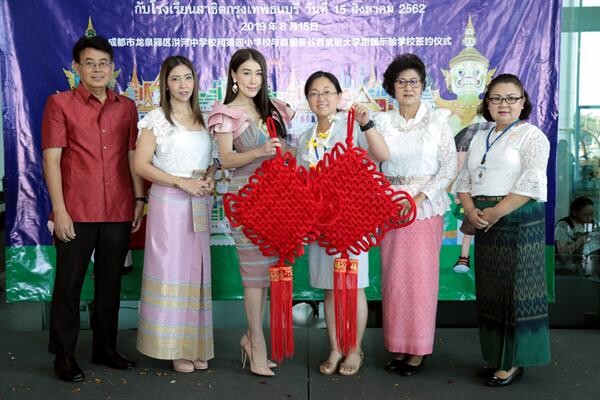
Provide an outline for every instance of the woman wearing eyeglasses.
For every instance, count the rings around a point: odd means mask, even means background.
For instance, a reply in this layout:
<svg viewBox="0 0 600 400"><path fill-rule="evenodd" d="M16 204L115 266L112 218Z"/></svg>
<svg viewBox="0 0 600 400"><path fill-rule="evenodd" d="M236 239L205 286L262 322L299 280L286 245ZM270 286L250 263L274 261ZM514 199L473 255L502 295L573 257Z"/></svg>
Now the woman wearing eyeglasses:
<svg viewBox="0 0 600 400"><path fill-rule="evenodd" d="M496 122L491 129L479 131L472 139L463 168L457 180L457 192L465 210L466 218L477 230L475 236L475 269L478 323L482 355L487 364L476 373L485 379L486 384L493 387L506 386L521 379L524 366L549 363L549 345L545 256L545 204L547 193L546 170L549 152L549 140L538 128L524 121L531 113L531 103L518 77L510 74L496 76L490 83L478 111L486 120Z"/></svg>
<svg viewBox="0 0 600 400"><path fill-rule="evenodd" d="M335 325L333 267L335 256L330 256L316 243L311 243L308 248L311 287L324 289L324 308L330 346L329 356L320 366L320 372L325 375L332 375L338 371L342 375L354 375L360 370L363 356L361 344L367 320L368 309L364 288L368 286L368 253L362 253L358 256L350 256L358 259L357 328L357 346L344 355L337 345ZM345 142L347 135L347 113L339 112L342 90L337 78L329 72L317 71L307 79L304 90L310 108L317 118L315 124L303 133L298 140L297 158L298 164L311 169L339 142ZM373 158L379 161L387 159L389 152L382 138L373 129L365 136L356 124L354 131L355 145L369 150ZM363 107L357 107L357 114L362 115L369 112Z"/></svg>
<svg viewBox="0 0 600 400"><path fill-rule="evenodd" d="M385 71L383 86L387 93L396 99L399 108L376 115L373 122L364 116L357 119L362 129L368 134L370 130L377 130L383 137L390 151L390 158L382 163L381 169L395 189L407 190L413 197L417 208L416 220L410 226L388 232L381 244L382 300L384 344L392 356L385 369L409 376L417 373L423 368L425 356L432 353L438 296L439 260L443 229L443 216L451 203L445 189L457 174L456 146L448 124L449 110L432 110L420 101L426 78L425 66L418 56L411 54L404 54L395 58Z"/></svg>

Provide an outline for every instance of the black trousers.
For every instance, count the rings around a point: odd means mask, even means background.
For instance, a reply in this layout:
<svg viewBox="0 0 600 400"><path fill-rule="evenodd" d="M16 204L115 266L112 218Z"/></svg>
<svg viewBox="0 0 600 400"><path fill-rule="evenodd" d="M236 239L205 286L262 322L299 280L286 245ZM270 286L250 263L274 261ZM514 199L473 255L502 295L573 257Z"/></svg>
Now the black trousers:
<svg viewBox="0 0 600 400"><path fill-rule="evenodd" d="M120 300L121 276L122 268L128 251L131 226L131 222L119 222L117 223L74 223L76 238L67 243L61 241L55 237L56 257L56 269L50 316L50 329L49 352L57 355L74 356L80 325L79 307L81 291L92 253L95 249L94 274L94 300L91 312L91 324L93 331L93 350L98 351L114 350L116 346Z"/></svg>

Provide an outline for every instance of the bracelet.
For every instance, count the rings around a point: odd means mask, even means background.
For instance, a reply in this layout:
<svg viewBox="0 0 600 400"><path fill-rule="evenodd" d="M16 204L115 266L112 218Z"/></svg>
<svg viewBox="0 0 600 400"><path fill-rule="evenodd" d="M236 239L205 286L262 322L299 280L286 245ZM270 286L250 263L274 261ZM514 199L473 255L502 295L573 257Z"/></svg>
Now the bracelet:
<svg viewBox="0 0 600 400"><path fill-rule="evenodd" d="M136 202L141 202L148 203L148 196L136 196L135 199Z"/></svg>
<svg viewBox="0 0 600 400"><path fill-rule="evenodd" d="M361 126L360 125L360 129L363 133L364 132L370 129L375 127L375 124L373 120L369 120L365 125Z"/></svg>
<svg viewBox="0 0 600 400"><path fill-rule="evenodd" d="M181 190L181 188L179 184L180 180L180 177L175 177L174 184L173 182L173 187L176 189Z"/></svg>

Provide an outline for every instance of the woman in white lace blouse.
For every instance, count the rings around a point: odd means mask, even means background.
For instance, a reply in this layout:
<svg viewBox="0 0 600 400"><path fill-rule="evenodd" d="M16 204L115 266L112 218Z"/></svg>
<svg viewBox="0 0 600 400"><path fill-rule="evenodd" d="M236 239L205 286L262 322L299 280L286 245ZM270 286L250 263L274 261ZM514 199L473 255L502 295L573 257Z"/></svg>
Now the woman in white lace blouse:
<svg viewBox="0 0 600 400"><path fill-rule="evenodd" d="M171 360L175 371L186 372L208 368L207 361L213 358L210 239L208 228L210 213L210 196L212 192L214 171L212 141L204 123L198 102L198 80L190 60L180 56L172 56L163 61L159 74L161 107L149 112L137 125L140 129L134 161L135 173L152 182L149 198L137 346L139 351L153 358Z"/></svg>
<svg viewBox="0 0 600 400"><path fill-rule="evenodd" d="M488 365L477 371L488 386L505 386L519 380L523 374L523 366L549 363L548 309L547 304L545 254L545 204L547 193L546 170L549 152L549 140L538 128L524 121L531 112L530 100L519 79L511 74L503 74L494 78L489 84L478 112L487 120L496 122L491 129L481 130L473 137L466 157L466 161L457 181L457 191L465 212L467 221L475 227L475 259L476 299L480 340L483 357Z"/></svg>
<svg viewBox="0 0 600 400"><path fill-rule="evenodd" d="M416 222L407 227L388 232L381 245L383 328L385 347L394 355L385 368L408 376L413 375L421 370L425 356L432 352L434 336L438 295L439 259L443 230L443 216L451 203L445 189L455 177L457 169L456 147L448 124L449 110L432 110L420 101L426 79L425 66L419 58L412 54L404 54L395 58L384 73L384 89L398 101L398 108L374 116L374 121L369 121L359 109L357 120L364 132L374 128L382 135L389 149L390 158L382 163L381 169L395 189L405 190L412 195L417 206Z"/></svg>

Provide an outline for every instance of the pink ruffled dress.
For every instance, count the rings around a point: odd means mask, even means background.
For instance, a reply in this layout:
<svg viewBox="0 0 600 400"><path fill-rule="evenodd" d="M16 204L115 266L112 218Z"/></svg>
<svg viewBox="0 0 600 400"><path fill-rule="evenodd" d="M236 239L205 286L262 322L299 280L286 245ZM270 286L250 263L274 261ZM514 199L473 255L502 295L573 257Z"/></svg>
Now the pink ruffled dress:
<svg viewBox="0 0 600 400"><path fill-rule="evenodd" d="M241 109L218 103L214 106L208 120L210 134L233 133L233 147L236 152L243 153L263 146L269 137L265 124L259 125L254 121ZM278 259L264 257L260 251L243 233L240 229L232 229L232 235L236 244L243 287L269 287L269 267L276 263ZM228 191L236 194L247 182L249 178L265 159L270 157L257 159L246 165L233 170ZM287 125L295 113L284 103L276 100L271 100Z"/></svg>

